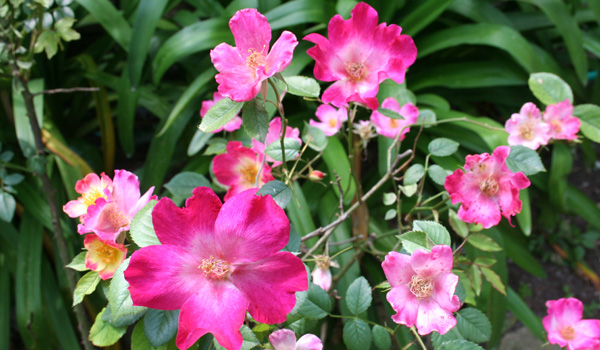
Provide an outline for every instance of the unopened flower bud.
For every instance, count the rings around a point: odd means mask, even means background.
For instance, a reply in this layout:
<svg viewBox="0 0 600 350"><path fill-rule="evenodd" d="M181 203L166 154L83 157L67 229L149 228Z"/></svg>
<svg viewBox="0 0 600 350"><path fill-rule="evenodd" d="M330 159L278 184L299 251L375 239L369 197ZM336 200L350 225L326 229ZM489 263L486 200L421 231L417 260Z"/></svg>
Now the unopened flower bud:
<svg viewBox="0 0 600 350"><path fill-rule="evenodd" d="M321 181L324 177L325 175L326 174L318 170L314 170L310 172L309 177L310 180L316 182Z"/></svg>

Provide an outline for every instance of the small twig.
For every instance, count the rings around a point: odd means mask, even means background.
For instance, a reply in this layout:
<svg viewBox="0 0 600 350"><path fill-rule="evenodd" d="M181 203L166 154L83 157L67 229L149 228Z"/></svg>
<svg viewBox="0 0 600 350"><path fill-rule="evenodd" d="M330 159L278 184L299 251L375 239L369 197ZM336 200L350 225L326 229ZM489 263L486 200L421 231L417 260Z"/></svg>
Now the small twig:
<svg viewBox="0 0 600 350"><path fill-rule="evenodd" d="M344 208L343 201L344 193L341 184L341 179L337 173L335 169L333 169L333 172L335 176L335 182L340 192L339 199L340 197L339 204L340 215L343 215L344 213ZM333 180L329 183L333 184Z"/></svg>
<svg viewBox="0 0 600 350"><path fill-rule="evenodd" d="M76 87L72 88L60 88L47 90L39 91L41 92L32 93L32 96L36 97L34 96L45 94L69 93L76 92L95 92L101 90L97 87Z"/></svg>
<svg viewBox="0 0 600 350"><path fill-rule="evenodd" d="M456 255L463 247L466 243L468 239L469 235L469 233L468 233L461 244L454 250L453 255Z"/></svg>
<svg viewBox="0 0 600 350"><path fill-rule="evenodd" d="M346 240L341 241L337 242L328 242L327 246L335 246L342 245L353 242L354 241L363 237L354 236L356 237L352 237Z"/></svg>

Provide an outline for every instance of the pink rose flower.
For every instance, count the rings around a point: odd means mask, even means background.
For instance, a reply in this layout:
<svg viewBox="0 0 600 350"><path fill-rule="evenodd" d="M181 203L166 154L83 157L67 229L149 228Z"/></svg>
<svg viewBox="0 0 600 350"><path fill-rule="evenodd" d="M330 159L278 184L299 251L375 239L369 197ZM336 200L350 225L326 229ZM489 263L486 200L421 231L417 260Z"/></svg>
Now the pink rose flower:
<svg viewBox="0 0 600 350"><path fill-rule="evenodd" d="M76 200L72 200L63 206L63 211L72 218L79 217L82 223L89 207L89 206L94 205L98 198L102 198L106 199L112 194L112 180L102 172L99 178L99 176L93 173L90 173L76 183L75 188L76 192L83 195Z"/></svg>
<svg viewBox="0 0 600 350"><path fill-rule="evenodd" d="M331 288L332 280L332 275L330 267L334 267L339 268L338 263L332 260L329 256L325 255L316 255L315 258L315 266L311 273L312 280L314 284L320 286L323 290L327 291Z"/></svg>
<svg viewBox="0 0 600 350"><path fill-rule="evenodd" d="M316 32L308 35L303 39L317 44L306 52L315 60L314 76L320 81L336 81L323 94L322 99L324 103L331 103L339 108L349 102L353 101L365 104L371 109L376 110L379 104L376 96L381 82L389 78L400 84L404 81L406 69L415 62L417 51L412 38L407 35L401 35L401 27L393 24L388 26L384 23L378 24L378 14L372 7L365 3L358 3L352 11L350 19L345 20L339 15L335 15L330 21L328 27L329 40Z"/></svg>
<svg viewBox="0 0 600 350"><path fill-rule="evenodd" d="M341 129L343 122L347 121L348 117L348 112L345 106L338 109L330 105L322 104L317 108L316 115L320 121L320 122L315 121L311 119L309 122L309 124L316 127L320 129L324 132L326 136L331 136L337 133Z"/></svg>
<svg viewBox="0 0 600 350"><path fill-rule="evenodd" d="M229 141L226 147L226 153L218 155L213 158L213 171L218 182L229 187L224 199L226 201L233 196L250 188L259 188L267 182L274 180L274 178L271 174L271 168L267 163L263 164L263 155L243 146L241 142L235 141ZM258 186L256 186L256 179L258 175Z"/></svg>
<svg viewBox="0 0 600 350"><path fill-rule="evenodd" d="M282 123L280 117L274 117L270 122L269 128L268 132L266 136L265 143L261 143L261 142L252 138L252 150L260 154L264 154L266 146L267 146L274 142L280 142L281 135L282 129ZM285 136L285 138L291 138L297 140L301 146L302 145L302 141L300 137L299 138L300 133L298 128L293 128L287 125ZM282 162L276 161L267 155L266 154L266 159L268 162L272 162L272 166L276 167L282 164Z"/></svg>
<svg viewBox="0 0 600 350"><path fill-rule="evenodd" d="M89 206L85 217L83 223L78 226L78 232L82 234L93 232L98 235L101 240L105 242L115 242L121 232L129 230L131 221L138 211L148 203L152 199L157 199L152 194L154 187L152 187L142 196L140 196L139 181L136 175L126 170L115 170L112 194L107 198L100 197L96 200L94 205Z"/></svg>
<svg viewBox="0 0 600 350"><path fill-rule="evenodd" d="M293 331L286 329L281 329L274 332L269 336L269 340L273 346L274 350L322 350L323 346L321 340L316 336L312 334L304 334L296 343L296 337Z"/></svg>
<svg viewBox="0 0 600 350"><path fill-rule="evenodd" d="M394 138L401 133L400 140L404 139L409 130L408 126L417 122L419 112L416 106L411 103L408 103L400 107L398 102L393 97L388 97L383 102L381 107L396 112L401 115L404 119L395 119L387 117L376 110L373 111L371 115L371 121L375 127L377 133L390 138Z"/></svg>
<svg viewBox="0 0 600 350"><path fill-rule="evenodd" d="M217 71L216 80L219 85L218 90L222 95L228 97L232 100L238 102L250 101L257 96L261 89L261 83L275 74L281 72L290 64L294 50L298 43L295 35L288 31L284 31L269 52L271 37L271 28L265 16L261 14L254 8L238 10L229 22L235 41L236 48L222 42L210 52L211 59Z"/></svg>
<svg viewBox="0 0 600 350"><path fill-rule="evenodd" d="M90 270L98 272L99 276L104 280L112 278L112 277L117 269L126 258L127 250L123 244L108 241L104 243L96 234L87 234L84 239L84 247L88 250L85 256L85 266Z"/></svg>
<svg viewBox="0 0 600 350"><path fill-rule="evenodd" d="M202 106L200 112L200 116L203 118L206 114L217 102L221 100L225 97L218 92L213 93L213 100L207 100L202 102ZM242 118L237 115L234 118L222 127L212 132L213 133L217 133L223 130L230 132L237 130L241 127L242 123Z"/></svg>
<svg viewBox="0 0 600 350"><path fill-rule="evenodd" d="M583 305L581 301L575 298L562 298L557 300L550 300L545 303L548 309L548 315L543 318L542 322L545 329L548 333L548 340L550 344L557 344L562 347L566 346L568 350L597 349L600 345L600 320L582 320L583 310Z"/></svg>
<svg viewBox="0 0 600 350"><path fill-rule="evenodd" d="M206 333L212 333L221 346L229 350L239 350L243 341L240 329L245 319L246 311L258 322L270 324L283 323L296 302L295 292L308 290L308 282L305 268L301 260L291 253L279 251L288 243L290 224L284 212L270 196L256 196L253 190L242 192L223 204L210 188L198 187L193 190L193 196L187 200L184 208L178 208L169 198L162 198L155 206L152 215L153 224L158 238L162 244L145 247L133 252L125 275L134 305L163 310L174 310L181 309L176 344L179 349L187 349Z"/></svg>
<svg viewBox="0 0 600 350"><path fill-rule="evenodd" d="M550 125L550 134L553 139L573 140L577 139L577 134L581 125L579 118L573 116L573 106L567 98L566 100L552 105L548 105L543 115L543 120Z"/></svg>
<svg viewBox="0 0 600 350"><path fill-rule="evenodd" d="M519 113L514 113L504 126L509 135L508 140L509 145L521 145L535 150L541 146L547 144L551 138L550 133L550 126L543 122L540 110L533 103L529 102L523 105Z"/></svg>
<svg viewBox="0 0 600 350"><path fill-rule="evenodd" d="M392 288L387 295L387 299L397 313L391 317L394 322L411 327L416 325L419 334L424 335L434 331L444 334L456 325L456 320L452 314L460 308L460 300L454 293L459 280L458 276L450 272L453 266L453 257L451 247L444 245L435 245L430 252L422 249L415 250L411 256L392 251L387 254L382 266L387 279Z"/></svg>
<svg viewBox="0 0 600 350"><path fill-rule="evenodd" d="M465 162L464 170L458 169L446 178L444 186L450 195L452 204L462 203L457 216L462 220L469 223L480 223L486 229L496 225L500 222L501 215L510 221L511 216L515 215L521 211L522 203L519 198L519 190L529 187L530 181L522 172L514 173L506 166L505 162L511 149L507 146L498 146L491 156L487 153L476 155L467 155Z"/></svg>

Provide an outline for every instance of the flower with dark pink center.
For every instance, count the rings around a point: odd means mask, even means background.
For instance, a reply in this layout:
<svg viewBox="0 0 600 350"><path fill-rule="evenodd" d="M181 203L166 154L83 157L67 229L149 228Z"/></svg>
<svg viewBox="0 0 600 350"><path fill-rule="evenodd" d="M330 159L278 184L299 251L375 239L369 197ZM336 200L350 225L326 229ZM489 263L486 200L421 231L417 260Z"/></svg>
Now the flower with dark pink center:
<svg viewBox="0 0 600 350"><path fill-rule="evenodd" d="M263 143L255 139L252 139L252 150L260 154L265 154L265 150L267 146L274 142L280 142L282 131L282 123L280 117L275 117L270 121L269 128L268 132L266 136L265 142ZM299 142L300 146L302 143L300 136L299 138L300 133L298 128L293 128L287 125L284 137L293 139ZM279 161L276 161L272 158L266 154L266 159L268 162L272 162L272 167L277 167L283 163Z"/></svg>
<svg viewBox="0 0 600 350"><path fill-rule="evenodd" d="M453 257L451 248L446 245L435 245L430 252L423 249L416 249L411 256L392 251L386 255L382 267L391 288L387 295L387 299L396 313L392 318L394 322L411 327L416 325L419 334L424 335L434 331L444 334L456 325L456 320L452 314L460 308L460 300L454 293L459 280L458 276L450 272L453 266Z"/></svg>
<svg viewBox="0 0 600 350"><path fill-rule="evenodd" d="M273 346L274 350L322 350L323 346L321 340L316 336L312 334L306 334L296 341L296 337L293 331L286 329L281 329L274 332L269 336L269 340Z"/></svg>
<svg viewBox="0 0 600 350"><path fill-rule="evenodd" d="M550 136L554 139L573 140L577 139L577 134L581 125L579 118L573 116L573 107L570 101L567 99L559 103L547 106L542 118L550 127Z"/></svg>
<svg viewBox="0 0 600 350"><path fill-rule="evenodd" d="M284 31L269 52L271 37L271 29L266 17L253 8L238 10L229 22L235 41L236 48L222 42L210 52L211 60L219 74L215 75L218 85L218 92L236 102L250 101L260 93L262 83L266 85L266 79L284 70L291 62L294 50L298 43L295 35L288 31Z"/></svg>
<svg viewBox="0 0 600 350"><path fill-rule="evenodd" d="M106 199L112 194L112 180L102 172L100 176L92 173L86 175L83 179L77 181L75 188L76 192L83 195L76 200L72 200L63 206L63 211L73 218L78 217L82 223L89 207L89 206L94 205L97 199L102 198Z"/></svg>
<svg viewBox="0 0 600 350"><path fill-rule="evenodd" d="M84 245L87 250L85 257L85 266L90 270L98 272L99 276L104 280L111 278L117 269L126 258L127 250L123 244L108 241L104 242L96 234L87 234L84 239Z"/></svg>
<svg viewBox="0 0 600 350"><path fill-rule="evenodd" d="M541 146L546 145L549 141L551 137L550 132L550 126L542 120L542 116L540 111L535 104L528 102L523 105L519 113L514 113L504 126L509 135L508 140L509 145L521 145L535 150Z"/></svg>
<svg viewBox="0 0 600 350"><path fill-rule="evenodd" d="M404 81L407 68L414 63L417 55L417 50L412 38L407 35L401 35L401 27L393 24L378 23L378 14L370 5L360 2L352 10L350 19L345 20L339 15L335 15L330 21L328 27L329 40L316 32L308 35L303 39L317 44L306 52L315 60L314 76L320 81L336 81L323 94L322 99L324 103L331 103L339 108L352 101L365 104L371 109L376 110L379 104L376 96L381 82L389 78L400 84Z"/></svg>
<svg viewBox="0 0 600 350"><path fill-rule="evenodd" d="M408 103L400 107L399 103L392 97L388 97L383 102L381 107L398 113L404 119L394 119L386 116L376 110L373 111L371 115L371 121L374 126L377 133L390 138L395 138L400 134L400 140L404 139L409 130L408 126L417 122L419 113L417 107L411 103Z"/></svg>
<svg viewBox="0 0 600 350"><path fill-rule="evenodd" d="M316 115L320 122L310 119L309 124L316 127L320 129L324 132L326 136L331 136L337 133L341 128L343 124L348 118L348 112L345 106L338 109L330 105L322 104L317 108Z"/></svg>
<svg viewBox="0 0 600 350"><path fill-rule="evenodd" d="M489 228L498 224L503 216L508 219L510 224L511 216L515 215L521 211L522 203L519 197L519 191L531 185L529 179L521 172L513 173L505 163L510 151L509 146L498 146L491 156L487 153L476 155L468 155L465 160L464 170L458 169L446 178L444 185L449 194L452 204L462 203L458 212L458 217L462 220L469 223L481 224L485 228Z"/></svg>
<svg viewBox="0 0 600 350"><path fill-rule="evenodd" d="M600 320L594 319L582 319L583 311L583 305L581 301L575 298L563 298L556 300L549 300L545 303L548 309L548 315L543 318L542 322L545 329L548 333L548 342L551 344L557 344L562 347L567 347L568 350L599 349L600 345Z"/></svg>
<svg viewBox="0 0 600 350"><path fill-rule="evenodd" d="M209 187L198 187L193 190L193 196L187 200L184 208L179 208L168 198L161 199L152 210L152 221L157 236L162 245L147 246L133 253L125 274L133 304L163 310L180 310L179 325L176 342L178 348L187 349L206 333L212 333L221 346L229 350L239 350L243 341L240 329L248 312L257 322L270 324L283 323L296 302L295 292L308 290L307 272L301 260L292 253L279 251L288 243L290 224L284 212L270 196L256 196L252 189L231 197L224 205Z"/></svg>
<svg viewBox="0 0 600 350"><path fill-rule="evenodd" d="M219 101L225 98L223 95L216 91L213 95L213 100L207 100L202 102L202 106L200 112L200 116L203 118L214 105ZM230 132L234 131L240 128L242 124L242 118L237 114L232 120L227 123L222 127L212 132L213 133L217 133L223 130Z"/></svg>

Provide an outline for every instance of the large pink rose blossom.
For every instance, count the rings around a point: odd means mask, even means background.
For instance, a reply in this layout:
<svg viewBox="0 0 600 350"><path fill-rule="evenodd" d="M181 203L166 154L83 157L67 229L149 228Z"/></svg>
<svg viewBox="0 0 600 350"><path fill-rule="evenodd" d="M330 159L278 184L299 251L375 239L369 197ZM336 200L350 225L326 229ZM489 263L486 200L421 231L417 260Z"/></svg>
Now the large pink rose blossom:
<svg viewBox="0 0 600 350"><path fill-rule="evenodd" d="M267 146L274 142L280 142L281 135L282 129L282 123L280 117L275 117L270 121L269 128L268 132L266 136L265 143L262 143L256 139L252 139L252 150L260 154L264 154ZM298 128L294 128L287 126L284 138L290 138L298 141L300 145L302 145L302 141L300 137L299 138L300 133ZM283 163L279 161L276 161L267 155L265 159L269 162L272 162L272 166L277 167Z"/></svg>
<svg viewBox="0 0 600 350"><path fill-rule="evenodd" d="M96 234L87 234L84 239L84 247L88 250L85 256L85 266L90 270L98 272L99 276L104 280L111 278L117 269L126 258L127 250L123 244L112 242L103 242Z"/></svg>
<svg viewBox="0 0 600 350"><path fill-rule="evenodd" d="M89 207L89 206L94 205L98 198L102 198L106 199L112 194L112 180L103 173L99 176L93 173L90 173L76 183L75 188L76 192L83 195L76 200L72 200L63 206L63 211L73 218L78 217L82 223Z"/></svg>
<svg viewBox="0 0 600 350"><path fill-rule="evenodd" d="M200 116L203 118L206 114L217 102L221 100L225 97L218 92L213 93L213 100L207 100L202 102L202 106L200 112ZM234 118L222 127L221 127L211 133L217 133L223 130L230 132L237 130L241 127L242 123L242 119L240 116L236 115Z"/></svg>
<svg viewBox="0 0 600 350"><path fill-rule="evenodd" d="M125 274L133 304L163 310L174 310L181 309L176 344L179 349L187 349L206 333L212 333L220 345L229 350L239 350L243 341L240 329L245 319L247 310L257 322L270 324L283 323L296 302L295 292L308 290L308 282L305 268L301 260L292 253L279 251L288 243L290 224L284 212L270 196L254 196L255 190L249 190L232 197L224 205L209 187L198 187L193 190L193 196L187 200L184 208L179 208L168 198L161 199L153 209L152 220L156 234L162 245L147 246L133 253Z"/></svg>
<svg viewBox="0 0 600 350"><path fill-rule="evenodd" d="M341 128L343 124L348 118L348 112L345 106L338 109L330 105L326 104L322 104L317 108L316 115L320 122L310 119L309 124L316 127L320 129L324 132L326 136L332 136L338 132Z"/></svg>
<svg viewBox="0 0 600 350"><path fill-rule="evenodd" d="M265 80L277 73L281 72L290 64L294 50L298 43L295 35L288 31L284 31L269 52L271 37L271 28L265 16L261 14L255 9L241 9L228 21L235 40L236 48L222 42L210 52L211 59L217 71L216 80L219 85L218 90L221 94L237 102L249 101L258 95Z"/></svg>
<svg viewBox="0 0 600 350"><path fill-rule="evenodd" d="M296 337L293 331L286 329L281 329L274 332L269 336L269 340L273 346L274 350L322 350L323 346L321 340L316 336L312 334L306 334L296 341Z"/></svg>
<svg viewBox="0 0 600 350"><path fill-rule="evenodd" d="M550 344L557 344L570 350L597 349L600 345L600 320L594 319L590 319L582 320L583 310L583 305L581 301L575 298L563 298L556 300L550 300L545 303L548 309L548 315L541 320L545 329L548 333L548 340Z"/></svg>
<svg viewBox="0 0 600 350"><path fill-rule="evenodd" d="M121 232L129 230L131 221L138 211L148 203L152 199L157 197L152 195L154 187L151 187L144 195L140 196L139 181L136 175L126 170L115 170L112 194L107 198L100 197L96 200L94 205L89 206L85 217L83 223L78 226L78 232L82 234L93 232L98 235L101 240L105 242L115 242Z"/></svg>
<svg viewBox="0 0 600 350"><path fill-rule="evenodd" d="M567 98L566 100L552 105L547 106L543 116L543 120L550 125L550 134L553 139L573 140L577 139L577 134L581 125L579 118L573 116L573 106Z"/></svg>
<svg viewBox="0 0 600 350"><path fill-rule="evenodd" d="M456 320L452 314L460 308L460 300L454 293L459 280L458 276L450 272L453 266L453 257L451 247L444 245L435 245L430 252L422 249L415 250L411 256L392 251L387 254L382 265L385 275L392 288L387 295L387 300L397 313L391 317L394 322L411 327L415 324L419 334L424 335L434 331L444 334L456 325Z"/></svg>
<svg viewBox="0 0 600 350"><path fill-rule="evenodd" d="M379 104L376 96L381 82L389 78L400 84L404 81L406 69L415 62L417 51L412 38L407 35L401 35L401 27L393 24L388 26L384 23L378 24L378 14L370 5L360 2L352 10L350 19L345 20L339 15L335 15L330 21L328 27L329 40L316 32L308 35L303 39L315 43L316 47L310 48L307 52L315 61L314 75L320 81L336 81L323 94L322 99L324 103L331 103L340 108L350 101L363 103L373 110L377 109Z"/></svg>
<svg viewBox="0 0 600 350"><path fill-rule="evenodd" d="M510 224L511 216L515 215L521 211L522 203L519 197L519 191L531 185L529 179L521 172L514 173L506 166L505 162L511 149L507 146L498 146L490 156L488 153L466 156L464 170L458 169L446 178L444 186L450 195L452 204L462 203L457 216L465 222L480 224L485 228L489 228L498 224L503 216L508 219Z"/></svg>
<svg viewBox="0 0 600 350"><path fill-rule="evenodd" d="M224 199L226 201L233 196L241 192L251 188L256 188L256 181L258 175L258 188L275 178L271 175L271 168L267 163L263 164L263 155L243 146L241 142L235 141L230 141L226 147L226 153L218 155L213 158L213 171L218 182L229 187Z"/></svg>
<svg viewBox="0 0 600 350"><path fill-rule="evenodd" d="M523 105L519 113L514 113L504 126L509 135L508 140L509 145L521 145L535 150L541 146L546 145L550 139L550 126L546 123L543 122L541 113L535 104L528 102Z"/></svg>
<svg viewBox="0 0 600 350"><path fill-rule="evenodd" d="M400 134L400 140L404 139L409 130L408 126L417 122L419 112L416 106L411 103L408 103L400 107L399 103L392 97L388 97L383 102L381 107L396 112L401 115L404 119L396 119L390 118L375 110L371 113L371 121L375 127L377 133L390 138L395 138Z"/></svg>

